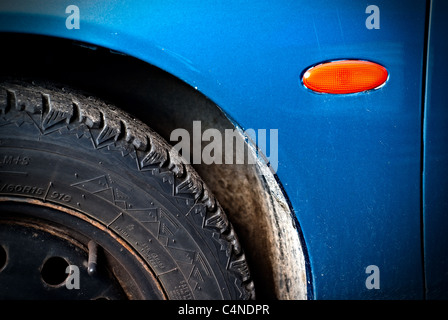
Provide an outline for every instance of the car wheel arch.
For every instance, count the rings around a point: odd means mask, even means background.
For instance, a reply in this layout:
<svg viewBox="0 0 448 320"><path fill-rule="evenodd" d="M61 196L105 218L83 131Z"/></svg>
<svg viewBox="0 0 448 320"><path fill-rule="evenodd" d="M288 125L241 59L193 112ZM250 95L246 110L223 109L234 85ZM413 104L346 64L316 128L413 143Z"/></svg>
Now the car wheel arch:
<svg viewBox="0 0 448 320"><path fill-rule="evenodd" d="M225 106L218 106L206 97L206 92L202 93L181 80L151 64L126 55L116 54L111 50L90 44L86 44L62 39L37 36L4 34L5 41L15 41L8 55L11 63L5 71L9 76L32 77L36 76L51 77L59 83L91 92L113 103L147 124L170 143L170 132L177 128L191 129L193 120L201 121L202 129L213 128L238 130L243 136L243 131L234 120L225 113ZM312 299L312 287L306 249L297 220L279 181L266 162L259 160L253 165L220 165L192 164L196 170L212 191L227 213L244 247L257 292L257 297L284 299ZM16 38L26 37L25 49L43 44L37 56L31 57L25 66L20 65L23 49ZM31 70L28 67L40 59L45 59L46 63ZM259 151L245 139L247 149L254 154ZM67 68L67 61L71 61L72 66Z"/></svg>

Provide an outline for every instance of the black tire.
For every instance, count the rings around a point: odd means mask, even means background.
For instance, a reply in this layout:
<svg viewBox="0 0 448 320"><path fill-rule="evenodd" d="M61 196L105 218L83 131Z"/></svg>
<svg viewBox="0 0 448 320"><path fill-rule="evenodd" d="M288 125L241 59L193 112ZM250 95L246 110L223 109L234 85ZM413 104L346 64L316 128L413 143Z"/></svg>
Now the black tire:
<svg viewBox="0 0 448 320"><path fill-rule="evenodd" d="M31 206L43 207L62 212L75 212L78 218L98 226L104 232L113 233L124 250L131 251L146 263L161 289L164 297L170 299L254 299L254 290L245 257L231 224L219 204L193 169L182 160L163 139L144 124L111 105L81 92L47 83L9 81L0 82L0 203L8 203L9 207L25 203Z"/></svg>

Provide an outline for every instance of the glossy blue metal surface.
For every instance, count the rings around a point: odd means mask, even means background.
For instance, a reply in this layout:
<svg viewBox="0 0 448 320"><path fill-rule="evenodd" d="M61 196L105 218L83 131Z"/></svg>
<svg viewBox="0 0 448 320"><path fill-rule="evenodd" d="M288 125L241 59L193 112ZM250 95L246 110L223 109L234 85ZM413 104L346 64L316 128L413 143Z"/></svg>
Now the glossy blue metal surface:
<svg viewBox="0 0 448 320"><path fill-rule="evenodd" d="M314 297L320 299L423 298L423 276L421 256L420 209L421 106L425 33L425 0L401 1L378 0L374 3L380 10L380 29L366 29L366 2L342 0L334 1L188 1L102 1L75 1L80 10L80 28L68 30L65 26L67 2L55 1L1 3L0 30L42 34L79 40L110 48L134 56L168 71L202 92L216 103L245 129L278 129L279 153L278 176L288 196L301 227L310 259ZM386 86L373 92L338 96L313 94L300 85L300 75L307 67L323 61L344 58L364 59L379 63L388 69L390 78ZM380 272L380 289L366 288L366 267L376 265Z"/></svg>
<svg viewBox="0 0 448 320"><path fill-rule="evenodd" d="M446 92L446 81L448 73L448 43L446 39L448 5L447 1L433 1L431 5L427 70L424 133L424 224L426 291L427 299L448 299L448 218L447 214L448 210L448 133L447 129L448 119L448 98Z"/></svg>

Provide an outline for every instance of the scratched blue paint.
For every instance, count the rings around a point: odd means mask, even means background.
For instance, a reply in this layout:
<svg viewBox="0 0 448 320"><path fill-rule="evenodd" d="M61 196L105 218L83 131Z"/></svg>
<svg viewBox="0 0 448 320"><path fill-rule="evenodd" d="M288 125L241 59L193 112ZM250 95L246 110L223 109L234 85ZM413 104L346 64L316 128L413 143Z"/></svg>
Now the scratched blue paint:
<svg viewBox="0 0 448 320"><path fill-rule="evenodd" d="M425 1L374 1L380 9L380 30L368 30L365 26L367 1L284 1L131 1L76 1L81 13L80 30L65 29L65 7L75 1L45 1L1 2L0 30L41 34L78 40L110 48L133 56L166 70L199 90L216 103L243 128L262 129L278 129L279 153L278 176L299 222L308 253L312 278L310 292L315 299L411 299L423 297L423 279L420 225L420 195L421 107L425 33ZM320 61L351 58L370 60L385 66L391 75L387 85L379 90L363 94L333 96L312 94L300 85L300 73ZM380 289L367 290L365 267L376 264L381 272Z"/></svg>

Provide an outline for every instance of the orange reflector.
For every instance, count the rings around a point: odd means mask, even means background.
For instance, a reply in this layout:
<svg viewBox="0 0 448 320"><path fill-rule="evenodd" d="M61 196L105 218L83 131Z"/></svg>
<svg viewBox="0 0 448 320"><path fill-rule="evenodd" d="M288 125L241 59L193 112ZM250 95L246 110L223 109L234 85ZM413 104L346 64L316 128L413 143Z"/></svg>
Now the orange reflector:
<svg viewBox="0 0 448 320"><path fill-rule="evenodd" d="M377 88L383 85L388 78L388 71L382 66L373 62L357 60L339 60L320 64L310 68L305 72L302 79L303 83L307 88L320 93L343 94L355 93L369 90Z"/></svg>

